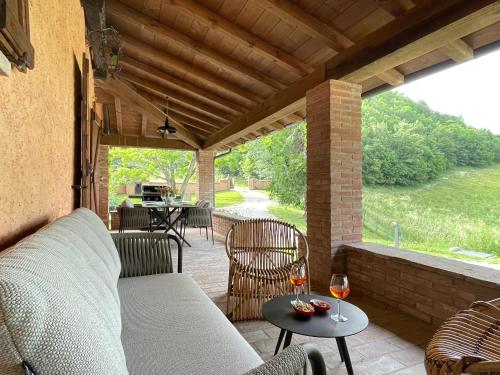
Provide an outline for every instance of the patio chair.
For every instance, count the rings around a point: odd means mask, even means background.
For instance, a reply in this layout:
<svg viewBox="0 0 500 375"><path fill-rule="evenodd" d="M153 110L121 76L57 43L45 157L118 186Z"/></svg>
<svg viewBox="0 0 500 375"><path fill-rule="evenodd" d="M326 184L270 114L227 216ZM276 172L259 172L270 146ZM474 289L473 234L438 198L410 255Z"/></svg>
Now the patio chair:
<svg viewBox="0 0 500 375"><path fill-rule="evenodd" d="M202 228L205 228L207 242L209 238L208 235L208 228L211 228L211 234L213 245L214 243L213 229L212 214L212 209L210 203L211 202L203 201L196 202L196 207L188 208L186 214L181 223L183 231L183 238L185 235L186 227L200 228L200 234Z"/></svg>
<svg viewBox="0 0 500 375"><path fill-rule="evenodd" d="M271 219L252 219L238 222L233 224L226 237L226 250L230 263L227 298L227 315L232 321L255 319L262 319L261 307L263 303L272 298L293 293L289 279L291 269L294 264L304 264L308 282L304 285L306 294L310 292L308 257L308 245L304 236L295 226L279 221Z"/></svg>
<svg viewBox="0 0 500 375"><path fill-rule="evenodd" d="M119 207L117 208L120 219L119 232L123 232L125 230L134 229L145 230L143 229L151 230L151 221L149 209L144 207Z"/></svg>
<svg viewBox="0 0 500 375"><path fill-rule="evenodd" d="M500 298L486 302L474 302L469 309L461 311L446 321L437 331L427 346L425 360L425 366L428 375L456 375L464 373L471 374L500 374Z"/></svg>

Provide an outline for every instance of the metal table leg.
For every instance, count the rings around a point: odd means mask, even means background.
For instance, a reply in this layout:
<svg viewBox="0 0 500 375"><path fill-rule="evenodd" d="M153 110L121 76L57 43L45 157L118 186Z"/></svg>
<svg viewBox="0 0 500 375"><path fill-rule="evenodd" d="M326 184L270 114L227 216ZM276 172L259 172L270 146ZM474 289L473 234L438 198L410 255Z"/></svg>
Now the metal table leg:
<svg viewBox="0 0 500 375"><path fill-rule="evenodd" d="M278 352L280 348L284 335L286 331L287 330L281 329L277 344L275 350L274 354L275 356Z"/></svg>
<svg viewBox="0 0 500 375"><path fill-rule="evenodd" d="M283 348L284 349L288 347L290 345L293 333L291 331L287 331L286 334L284 343Z"/></svg>
<svg viewBox="0 0 500 375"><path fill-rule="evenodd" d="M344 337L340 337L336 339L339 346L339 350L341 348L340 352L341 354L341 358L343 357L348 375L354 375L352 366L345 339Z"/></svg>

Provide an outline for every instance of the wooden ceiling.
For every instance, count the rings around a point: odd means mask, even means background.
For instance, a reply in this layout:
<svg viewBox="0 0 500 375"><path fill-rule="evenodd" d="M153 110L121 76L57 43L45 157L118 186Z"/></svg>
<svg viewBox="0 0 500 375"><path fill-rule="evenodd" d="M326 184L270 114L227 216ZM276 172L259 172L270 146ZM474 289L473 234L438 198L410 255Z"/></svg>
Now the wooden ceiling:
<svg viewBox="0 0 500 375"><path fill-rule="evenodd" d="M404 83L405 77L448 61L459 63L473 58L475 50L492 45L500 40L500 2L491 0L289 0L106 0L106 23L120 32L123 52L121 71L112 78L96 82L97 101L108 105L112 135L102 137L104 144L193 149L219 149L231 147L305 119L305 92L325 80L332 78L361 83L364 94L388 85L397 86ZM163 123L167 97L170 122L178 129L175 138L160 138L155 129Z"/></svg>

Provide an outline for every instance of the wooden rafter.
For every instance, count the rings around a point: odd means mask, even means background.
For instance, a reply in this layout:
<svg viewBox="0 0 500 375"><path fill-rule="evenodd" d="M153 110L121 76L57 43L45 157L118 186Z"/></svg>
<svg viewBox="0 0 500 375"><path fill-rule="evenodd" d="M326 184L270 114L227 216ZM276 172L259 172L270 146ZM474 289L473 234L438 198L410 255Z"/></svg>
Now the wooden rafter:
<svg viewBox="0 0 500 375"><path fill-rule="evenodd" d="M233 117L222 111L207 105L180 93L170 89L151 81L147 80L126 72L122 72L119 76L137 86L147 90L160 97L163 98L169 97L172 101L176 102L193 110L202 112L207 115L216 119L223 121L231 120Z"/></svg>
<svg viewBox="0 0 500 375"><path fill-rule="evenodd" d="M107 135L103 135L100 140L100 144L105 145L131 147L161 148L177 149L186 150L195 150L195 148L187 144L182 141L164 138L150 138L131 136Z"/></svg>
<svg viewBox="0 0 500 375"><path fill-rule="evenodd" d="M113 78L108 78L104 80L96 80L97 85L125 102L138 112L146 116L151 122L162 124L165 120L165 114L130 86L121 80ZM199 140L181 126L176 126L177 131L176 135L177 137L191 146L197 148L201 148L201 144ZM172 119L175 124L174 119Z"/></svg>
<svg viewBox="0 0 500 375"><path fill-rule="evenodd" d="M179 7L195 16L202 22L210 27L210 29L219 31L238 41L243 45L251 49L263 57L272 59L274 63L278 64L287 69L291 69L301 76L311 72L311 68L293 56L274 46L250 32L230 22L223 17L193 0L167 0L166 2L170 5Z"/></svg>
<svg viewBox="0 0 500 375"><path fill-rule="evenodd" d="M144 56L155 62L156 66L167 65L182 72L186 75L196 80L204 82L211 86L215 86L243 102L251 105L262 100L262 98L234 84L216 77L209 73L178 58L156 49L148 45L143 42L129 36L122 36L121 43L126 53L135 56Z"/></svg>
<svg viewBox="0 0 500 375"><path fill-rule="evenodd" d="M241 114L247 111L249 107L242 106L234 102L221 97L211 92L198 87L190 83L177 78L161 70L141 62L128 56L121 57L121 62L127 71L138 72L145 75L159 80L169 87L179 90L195 98L206 102L233 115Z"/></svg>
<svg viewBox="0 0 500 375"><path fill-rule="evenodd" d="M153 33L157 36L167 39L204 57L216 64L224 67L240 75L246 76L275 90L284 89L286 85L272 78L245 65L238 61L223 55L212 49L171 28L166 25L162 24L143 14L114 0L107 0L107 12L119 17L122 21L135 24Z"/></svg>
<svg viewBox="0 0 500 375"><path fill-rule="evenodd" d="M331 49L334 54L343 49L351 47L355 44L352 40L342 33L331 26L324 23L315 17L306 12L298 6L286 0L262 0L267 9L277 14L291 24L295 25L305 33L320 40ZM404 77L400 72L390 69L386 72L382 73L379 77L388 83L394 86L401 85L404 81ZM395 78L396 76L400 78L397 81Z"/></svg>
<svg viewBox="0 0 500 375"><path fill-rule="evenodd" d="M378 74L377 77L381 79L392 86L398 86L403 84L404 82L404 75L394 68Z"/></svg>
<svg viewBox="0 0 500 375"><path fill-rule="evenodd" d="M464 41L460 39L454 41L439 48L439 50L456 62L459 63L472 59L474 56L474 52L472 48Z"/></svg>
<svg viewBox="0 0 500 375"><path fill-rule="evenodd" d="M116 119L117 132L120 136L123 132L123 128L122 113L121 101L119 97L115 96L114 99Z"/></svg>
<svg viewBox="0 0 500 375"><path fill-rule="evenodd" d="M211 149L240 138L245 134L282 118L305 107L305 92L327 79L339 79L355 82L361 82L436 49L452 41L500 21L500 2L492 0L477 0L473 2L465 0L443 0L438 3L433 2L411 9L400 17L374 32L353 46L340 52L325 64L317 68L314 72L257 105L248 113L239 117L230 125L207 138L202 147Z"/></svg>

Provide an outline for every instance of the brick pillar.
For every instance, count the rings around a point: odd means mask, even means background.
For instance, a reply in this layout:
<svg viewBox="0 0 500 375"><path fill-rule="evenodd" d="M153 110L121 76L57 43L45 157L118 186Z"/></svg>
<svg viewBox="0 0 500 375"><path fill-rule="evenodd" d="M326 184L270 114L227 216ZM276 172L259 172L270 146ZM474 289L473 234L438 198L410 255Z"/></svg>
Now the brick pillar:
<svg viewBox="0 0 500 375"><path fill-rule="evenodd" d="M109 172L108 156L109 154L109 146L103 145L99 145L98 156L96 176L95 175L97 185L99 206L98 205L99 210L98 214L104 222L107 227L109 219L108 198Z"/></svg>
<svg viewBox="0 0 500 375"><path fill-rule="evenodd" d="M309 259L312 285L315 290L326 293L332 272L346 272L346 257L341 248L343 244L360 241L362 237L362 180L361 127L361 89L360 85L330 79L307 92L306 98L307 120L307 237L310 249Z"/></svg>
<svg viewBox="0 0 500 375"><path fill-rule="evenodd" d="M205 200L211 202L213 208L215 203L214 188L214 151L207 151L199 150L196 152L197 164L196 196L198 200Z"/></svg>

